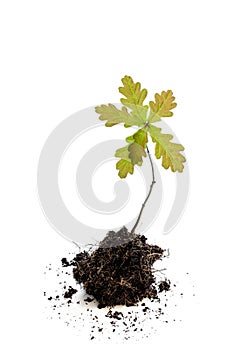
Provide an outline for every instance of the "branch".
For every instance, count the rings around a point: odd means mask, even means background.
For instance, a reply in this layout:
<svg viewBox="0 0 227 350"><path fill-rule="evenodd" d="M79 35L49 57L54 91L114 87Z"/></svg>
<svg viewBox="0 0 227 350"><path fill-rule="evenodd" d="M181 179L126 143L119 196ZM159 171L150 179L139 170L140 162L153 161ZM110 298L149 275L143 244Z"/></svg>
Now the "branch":
<svg viewBox="0 0 227 350"><path fill-rule="evenodd" d="M137 227L141 218L144 208L151 194L154 184L156 183L155 178L154 171L154 167L149 150L147 145L147 147L146 147L148 155L152 170L152 183L151 183L149 191L145 200L142 205L140 212L135 224L132 229L131 234L134 234Z"/></svg>

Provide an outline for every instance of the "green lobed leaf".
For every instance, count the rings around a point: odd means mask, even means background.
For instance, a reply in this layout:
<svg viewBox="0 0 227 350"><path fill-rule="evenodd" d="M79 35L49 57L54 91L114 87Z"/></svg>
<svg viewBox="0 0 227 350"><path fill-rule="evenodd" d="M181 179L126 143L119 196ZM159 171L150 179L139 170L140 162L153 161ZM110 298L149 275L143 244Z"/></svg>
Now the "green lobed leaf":
<svg viewBox="0 0 227 350"><path fill-rule="evenodd" d="M132 135L133 139L136 143L140 145L144 148L145 148L148 141L147 132L147 131L143 129L139 129L137 132Z"/></svg>
<svg viewBox="0 0 227 350"><path fill-rule="evenodd" d="M115 155L115 157L125 159L123 160L131 161L129 157L129 152L128 147L129 147L128 145L124 147L116 150Z"/></svg>
<svg viewBox="0 0 227 350"><path fill-rule="evenodd" d="M158 160L162 157L162 166L166 169L170 168L174 172L179 171L177 172L182 172L184 168L184 167L183 163L187 160L185 158L181 153L181 151L184 151L184 147L180 144L170 142L173 138L173 136L169 134L162 134L161 132L161 128L158 128L153 125L152 124L149 128L149 132L153 142L156 143L155 150L155 154Z"/></svg>
<svg viewBox="0 0 227 350"><path fill-rule="evenodd" d="M170 111L178 105L173 101L175 101L175 97L173 96L173 92L170 90L166 91L162 91L161 95L157 93L155 95L155 102L151 101L149 103L150 109L150 113L148 119L149 122L155 122L160 121L161 117L170 117L174 114L172 113L174 112Z"/></svg>
<svg viewBox="0 0 227 350"><path fill-rule="evenodd" d="M144 162L143 161L143 157L146 157L146 153L143 147L142 146L135 142L134 142L130 144L128 148L129 150L129 158L130 158L133 165Z"/></svg>
<svg viewBox="0 0 227 350"><path fill-rule="evenodd" d="M127 106L131 104L131 105L135 105L142 106L145 99L147 95L147 90L145 89L141 89L141 85L139 82L135 83L131 77L126 75L124 78L122 78L123 87L119 87L119 92L125 96L127 98L121 98L121 103Z"/></svg>
<svg viewBox="0 0 227 350"><path fill-rule="evenodd" d="M115 155L115 157L120 158L122 159L118 162L116 166L119 171L119 175L121 178L125 178L130 172L132 174L134 170L134 165L138 165L141 166L143 161L143 157L146 157L146 153L144 149L145 148L148 141L147 132L147 131L143 129L139 129L137 132L130 136L126 138L126 141L130 144L126 146L116 150Z"/></svg>
<svg viewBox="0 0 227 350"><path fill-rule="evenodd" d="M134 166L131 162L124 159L120 159L117 163L115 168L119 170L118 174L120 178L126 178L128 174L128 173L133 174L134 170Z"/></svg>
<svg viewBox="0 0 227 350"><path fill-rule="evenodd" d="M122 123L126 126L124 127L136 125L137 126L143 126L145 122L144 121L142 117L135 114L133 115L129 113L126 107L122 107L122 109L121 110L116 107L112 104L107 104L109 105L105 105L97 106L95 109L96 113L100 114L99 119L102 120L107 120L106 124L104 124L108 127L111 127L117 124Z"/></svg>
<svg viewBox="0 0 227 350"><path fill-rule="evenodd" d="M148 141L147 132L147 131L143 129L139 129L138 131L131 136L127 137L125 141L130 142L129 147L128 145L129 157L133 165L139 165L141 166L143 161L143 157L146 157L146 153L144 149L146 146Z"/></svg>
<svg viewBox="0 0 227 350"><path fill-rule="evenodd" d="M128 173L133 174L134 170L134 166L132 163L130 157L129 159L129 154L128 145L126 146L116 150L115 155L115 157L120 158L121 158L117 163L115 168L119 170L118 174L120 178L126 178L128 174Z"/></svg>

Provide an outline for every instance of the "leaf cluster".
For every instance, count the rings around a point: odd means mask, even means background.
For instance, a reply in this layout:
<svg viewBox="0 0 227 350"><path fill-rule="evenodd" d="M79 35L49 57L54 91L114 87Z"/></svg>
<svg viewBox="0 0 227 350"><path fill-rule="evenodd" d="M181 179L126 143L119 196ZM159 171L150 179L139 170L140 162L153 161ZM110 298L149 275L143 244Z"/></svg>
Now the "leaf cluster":
<svg viewBox="0 0 227 350"><path fill-rule="evenodd" d="M162 133L162 129L153 124L159 121L164 117L173 117L172 109L177 106L172 90L162 91L161 94L156 93L154 97L154 101L150 101L147 105L143 104L147 96L147 90L141 87L139 82L134 83L133 79L129 76L125 76L122 80L123 86L119 87L119 92L125 97L121 98L122 107L120 110L112 104L97 106L95 110L99 115L99 119L106 122L105 124L108 128L121 123L126 127L136 126L138 129L134 134L126 138L126 146L117 150L115 155L119 160L116 165L120 178L125 178L129 173L133 174L135 165L141 166L143 162L143 158L146 157L146 149L149 137L155 144L155 155L157 159L162 159L162 166L166 169L170 168L174 172L182 172L184 168L185 157L182 153L184 147L180 144L172 142L173 136L169 134Z"/></svg>

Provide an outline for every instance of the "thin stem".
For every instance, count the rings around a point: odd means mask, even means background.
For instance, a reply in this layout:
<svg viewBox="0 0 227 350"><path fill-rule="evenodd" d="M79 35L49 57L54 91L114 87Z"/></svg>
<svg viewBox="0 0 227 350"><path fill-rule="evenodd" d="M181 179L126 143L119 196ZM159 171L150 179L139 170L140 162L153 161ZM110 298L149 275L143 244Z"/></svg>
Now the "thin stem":
<svg viewBox="0 0 227 350"><path fill-rule="evenodd" d="M148 146L146 146L147 151L151 166L152 170L152 182L156 183L155 182L154 167L151 157L150 152L148 148Z"/></svg>
<svg viewBox="0 0 227 350"><path fill-rule="evenodd" d="M154 167L149 150L147 145L147 147L146 147L148 155L152 170L152 183L151 183L149 191L145 200L142 205L141 209L135 224L132 229L131 233L134 234L137 227L141 218L144 208L151 194L153 187L156 182L155 180Z"/></svg>

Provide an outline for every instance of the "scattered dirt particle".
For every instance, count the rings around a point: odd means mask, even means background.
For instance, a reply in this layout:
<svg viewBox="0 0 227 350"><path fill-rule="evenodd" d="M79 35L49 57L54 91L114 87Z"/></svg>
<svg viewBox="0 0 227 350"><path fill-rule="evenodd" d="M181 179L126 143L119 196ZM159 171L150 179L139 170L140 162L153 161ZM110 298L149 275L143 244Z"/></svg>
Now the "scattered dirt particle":
<svg viewBox="0 0 227 350"><path fill-rule="evenodd" d="M88 297L87 298L83 300L86 302L90 302L94 301L94 298Z"/></svg>
<svg viewBox="0 0 227 350"><path fill-rule="evenodd" d="M72 288L70 285L68 289L64 294L64 298L68 298L71 299L73 295L77 292L77 289L73 288Z"/></svg>
<svg viewBox="0 0 227 350"><path fill-rule="evenodd" d="M160 282L158 288L159 286L159 292L168 291L169 291L170 287L170 281L165 280Z"/></svg>

